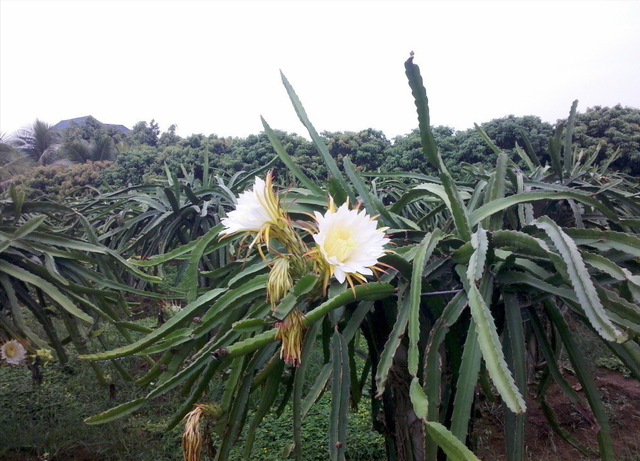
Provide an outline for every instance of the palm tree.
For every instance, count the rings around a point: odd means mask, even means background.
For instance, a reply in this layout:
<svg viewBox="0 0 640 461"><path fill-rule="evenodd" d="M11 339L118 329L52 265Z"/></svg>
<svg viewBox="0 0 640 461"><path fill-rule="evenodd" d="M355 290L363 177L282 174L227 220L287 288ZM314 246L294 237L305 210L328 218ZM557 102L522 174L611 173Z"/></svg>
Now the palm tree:
<svg viewBox="0 0 640 461"><path fill-rule="evenodd" d="M90 143L81 139L65 142L56 150L56 157L58 160L63 159L79 163L84 163L88 161L113 161L119 152L112 138L108 136L104 136Z"/></svg>
<svg viewBox="0 0 640 461"><path fill-rule="evenodd" d="M12 177L23 172L27 168L32 165L33 162L30 157L24 156L15 145L15 140L13 140L4 134L0 134L0 189L4 188L4 184Z"/></svg>
<svg viewBox="0 0 640 461"><path fill-rule="evenodd" d="M50 154L55 146L60 143L60 136L59 132L46 122L36 119L30 127L25 129L19 130L15 135L17 147L22 152L37 162L42 164L51 163L48 159L52 158ZM43 154L49 150L49 154L43 158Z"/></svg>

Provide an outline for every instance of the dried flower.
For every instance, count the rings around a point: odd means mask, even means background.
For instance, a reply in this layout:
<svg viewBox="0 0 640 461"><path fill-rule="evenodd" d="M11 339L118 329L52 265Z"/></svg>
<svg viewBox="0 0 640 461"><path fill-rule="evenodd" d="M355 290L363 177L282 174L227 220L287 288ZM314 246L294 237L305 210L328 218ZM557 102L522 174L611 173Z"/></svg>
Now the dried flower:
<svg viewBox="0 0 640 461"><path fill-rule="evenodd" d="M201 421L211 420L215 420L220 416L221 410L219 404L196 404L194 409L186 415L184 419L186 420L182 440L183 456L185 461L199 461L201 457L201 453L204 440L203 439L200 427Z"/></svg>
<svg viewBox="0 0 640 461"><path fill-rule="evenodd" d="M317 250L325 264L330 275L334 275L341 284L346 280L353 285L353 278L361 282L367 281L364 276L373 274L372 269L377 269L376 264L385 251L383 247L390 241L384 234L385 228L377 228L378 223L376 219L371 217L363 210L350 210L347 202L336 210L335 205L331 199L328 211L323 215L315 211L318 231L313 237L318 246Z"/></svg>
<svg viewBox="0 0 640 461"><path fill-rule="evenodd" d="M283 321L277 323L276 326L278 329L275 339L282 341L281 356L285 362L295 367L300 366L301 362L301 350L303 338L303 331L307 328L304 323L304 316L297 308L293 308Z"/></svg>
<svg viewBox="0 0 640 461"><path fill-rule="evenodd" d="M3 359L7 361L7 363L16 365L20 362L26 358L27 351L24 347L19 341L13 339L3 344L0 348L0 354Z"/></svg>

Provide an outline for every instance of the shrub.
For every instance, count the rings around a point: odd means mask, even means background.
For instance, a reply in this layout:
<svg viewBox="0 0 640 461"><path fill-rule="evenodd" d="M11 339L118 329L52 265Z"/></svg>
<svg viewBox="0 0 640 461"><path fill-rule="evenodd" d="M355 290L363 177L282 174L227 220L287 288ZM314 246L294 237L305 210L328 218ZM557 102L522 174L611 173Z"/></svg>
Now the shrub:
<svg viewBox="0 0 640 461"><path fill-rule="evenodd" d="M97 188L100 184L100 173L110 166L111 162L106 161L94 162L89 161L85 163L68 165L62 164L56 164L36 167L16 177L14 183L25 192L27 200L33 201L38 200L60 202L69 196L90 195L94 193L93 188Z"/></svg>

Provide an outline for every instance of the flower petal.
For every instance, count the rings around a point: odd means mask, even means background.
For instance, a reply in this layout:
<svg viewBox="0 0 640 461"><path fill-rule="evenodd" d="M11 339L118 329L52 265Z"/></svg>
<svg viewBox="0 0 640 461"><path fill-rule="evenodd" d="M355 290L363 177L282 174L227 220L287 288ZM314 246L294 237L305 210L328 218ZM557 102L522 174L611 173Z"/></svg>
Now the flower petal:
<svg viewBox="0 0 640 461"><path fill-rule="evenodd" d="M324 215L314 212L317 223L318 233L312 236L318 246L319 252L338 281L342 284L351 274L370 275L374 274L371 268L375 266L378 260L384 253L384 245L390 241L384 234L385 228L377 229L377 220L373 219L363 210L349 210L347 202L334 211L332 205Z"/></svg>

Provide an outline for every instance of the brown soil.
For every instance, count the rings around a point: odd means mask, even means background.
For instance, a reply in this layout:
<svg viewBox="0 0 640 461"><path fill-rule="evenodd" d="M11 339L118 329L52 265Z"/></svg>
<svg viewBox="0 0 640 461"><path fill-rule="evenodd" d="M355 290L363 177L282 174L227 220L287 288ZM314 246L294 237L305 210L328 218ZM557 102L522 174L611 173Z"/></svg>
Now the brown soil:
<svg viewBox="0 0 640 461"><path fill-rule="evenodd" d="M618 372L603 368L598 368L594 376L610 418L610 424L616 459L620 461L640 461L640 383L632 378L626 378ZM597 460L600 456L584 454L562 439L550 426L538 402L531 397L528 402L525 442L525 458L529 460L562 461ZM576 408L554 382L547 394L547 401L555 412L560 427L587 449L598 450L597 435L598 427L589 410ZM484 461L506 460L503 426L504 421L501 404L486 402L480 405L482 417L475 422L474 434L477 446L476 453ZM566 378L585 401L584 408L588 408L584 394L576 378L569 374Z"/></svg>

